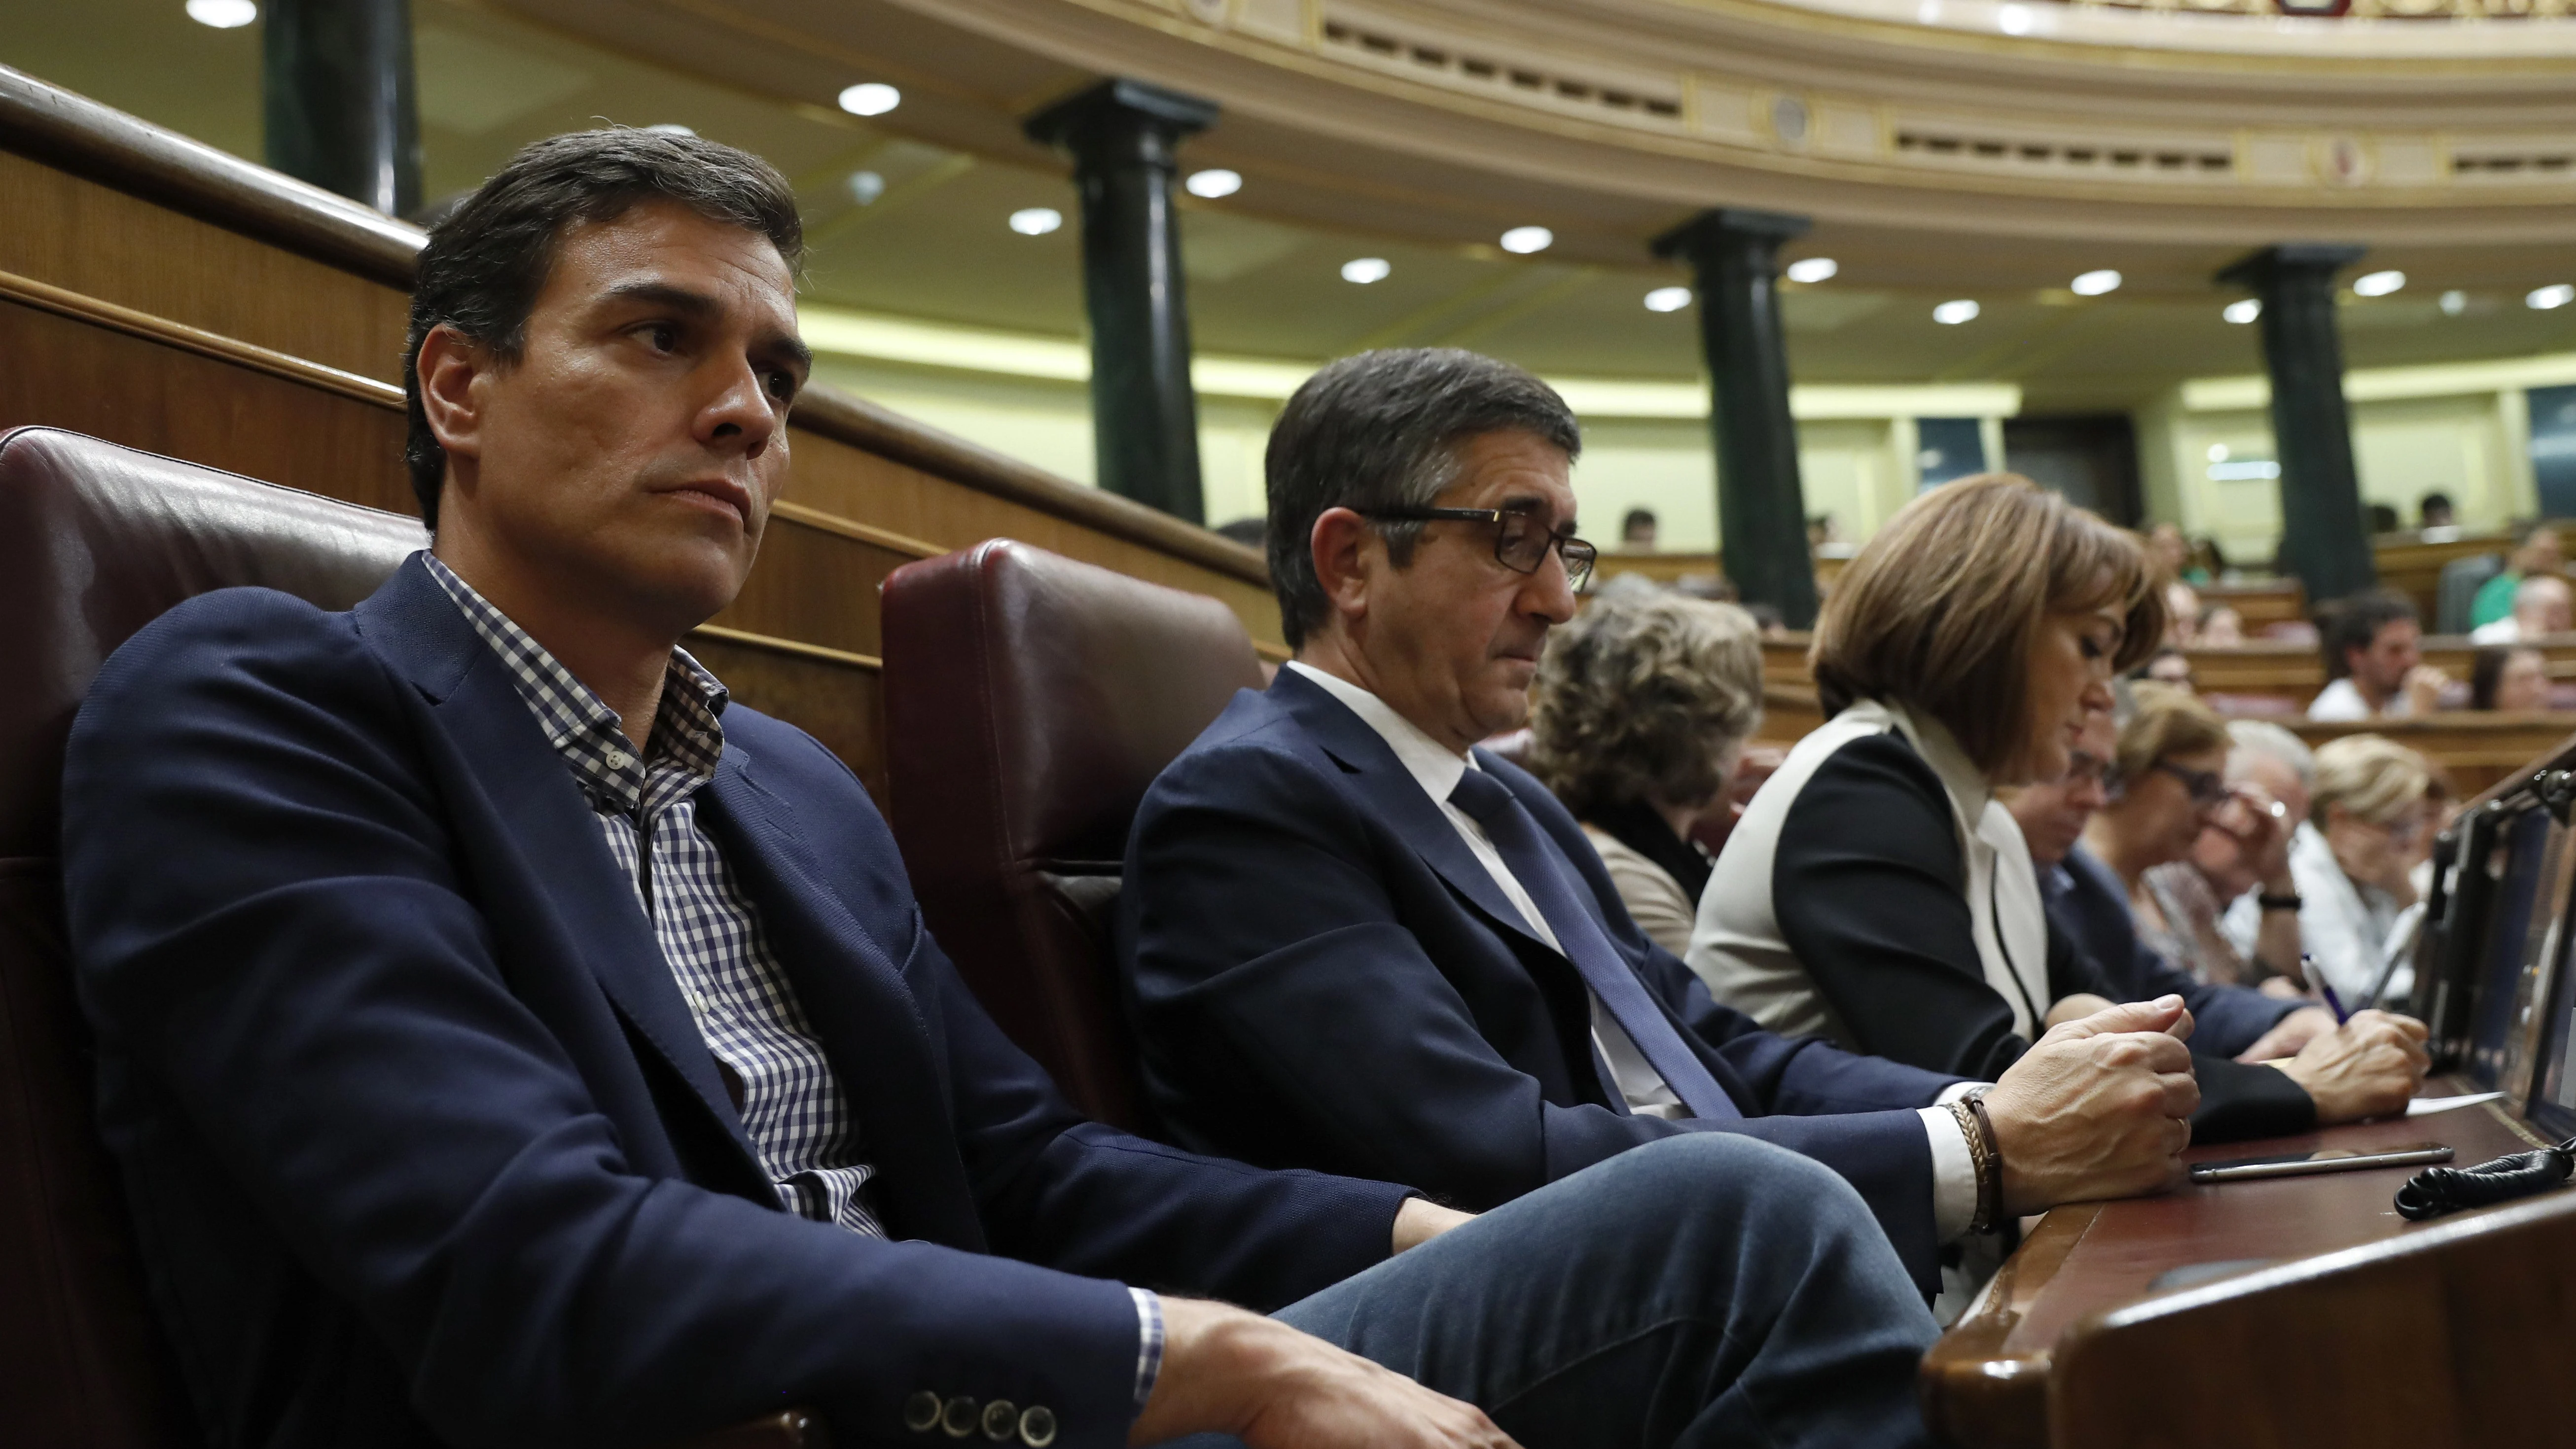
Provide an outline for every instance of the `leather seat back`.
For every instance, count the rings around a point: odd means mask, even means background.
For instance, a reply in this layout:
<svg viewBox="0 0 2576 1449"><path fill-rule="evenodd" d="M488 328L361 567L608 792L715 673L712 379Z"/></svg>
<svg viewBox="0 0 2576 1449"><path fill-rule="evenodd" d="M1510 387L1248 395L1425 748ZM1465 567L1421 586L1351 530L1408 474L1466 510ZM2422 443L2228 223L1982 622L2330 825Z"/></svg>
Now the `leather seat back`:
<svg viewBox="0 0 2576 1449"><path fill-rule="evenodd" d="M1147 786L1245 688L1263 688L1263 671L1242 623L1219 600L1163 587L1004 539L904 567L887 579L882 606L890 817L930 928L997 1023L1091 1116L1121 1126L1150 1130L1112 957L1111 923L1127 832Z"/></svg>
<svg viewBox="0 0 2576 1449"><path fill-rule="evenodd" d="M13 620L0 645L0 929L0 1437L11 1443L95 1449L169 1449L197 1438L165 1344L149 1309L115 1168L94 1130L88 1034L74 996L61 912L59 787L65 739L85 692L107 654L160 613L192 595L237 584L274 587L334 610L360 601L427 539L419 522L56 430L26 427L0 436L0 616Z"/></svg>

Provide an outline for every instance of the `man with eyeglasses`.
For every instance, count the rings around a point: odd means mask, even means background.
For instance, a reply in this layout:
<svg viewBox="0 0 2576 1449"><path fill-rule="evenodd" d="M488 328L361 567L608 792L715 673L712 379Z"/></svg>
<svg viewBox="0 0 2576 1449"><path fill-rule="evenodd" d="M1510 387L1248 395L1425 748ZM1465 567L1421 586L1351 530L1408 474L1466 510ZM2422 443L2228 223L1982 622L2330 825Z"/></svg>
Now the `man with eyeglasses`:
<svg viewBox="0 0 2576 1449"><path fill-rule="evenodd" d="M2008 792L2003 801L2027 841L2052 929L2086 959L2091 973L2119 1000L2148 1000L2168 993L2182 995L2197 1025L2191 1042L2198 1057L2267 1063L2285 1073L2307 1095L2316 1126L2384 1113L2414 1094L2425 1070L2422 1024L2387 1013L2363 1010L2342 1026L2326 1009L2232 984L2204 982L2161 956L2140 938L2121 878L2080 844L2089 821L2115 800L2118 737L2109 715L2091 716L2064 779ZM2240 795L2221 774L2160 759L2151 768L2176 780L2207 828L2231 828L2220 817L2232 804L2274 806L2239 823L2240 833L2288 827L2268 796ZM2263 1094L2231 1090L2226 1072L2202 1071L2205 1110L2223 1110L2228 1099L2239 1103L2238 1113L2281 1113L2284 1105ZM2281 1132L2305 1130L2310 1123L2284 1115L2274 1126Z"/></svg>

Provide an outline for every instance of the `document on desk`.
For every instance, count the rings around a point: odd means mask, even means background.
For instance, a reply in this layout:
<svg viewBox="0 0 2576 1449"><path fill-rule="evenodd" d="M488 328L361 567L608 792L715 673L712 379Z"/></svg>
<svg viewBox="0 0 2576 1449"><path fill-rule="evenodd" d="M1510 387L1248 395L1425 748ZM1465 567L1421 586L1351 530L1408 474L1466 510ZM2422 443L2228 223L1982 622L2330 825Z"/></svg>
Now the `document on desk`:
<svg viewBox="0 0 2576 1449"><path fill-rule="evenodd" d="M2497 1100L2503 1096L2502 1092L2481 1093L2437 1098L2420 1098L2410 1101L2406 1115L2411 1118L2441 1113Z"/></svg>

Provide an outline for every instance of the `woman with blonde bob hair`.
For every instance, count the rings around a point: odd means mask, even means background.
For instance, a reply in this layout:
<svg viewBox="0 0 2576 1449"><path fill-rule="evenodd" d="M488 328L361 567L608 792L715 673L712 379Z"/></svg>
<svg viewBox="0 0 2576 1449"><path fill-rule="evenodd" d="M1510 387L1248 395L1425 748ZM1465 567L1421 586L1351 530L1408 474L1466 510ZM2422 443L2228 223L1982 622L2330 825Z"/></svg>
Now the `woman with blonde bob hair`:
<svg viewBox="0 0 2576 1449"><path fill-rule="evenodd" d="M1810 659L1829 722L1800 742L1736 824L1700 908L1687 961L1716 996L1784 1034L1824 1035L1850 1050L1993 1082L2045 1031L2112 1005L2105 976L2048 922L2029 848L1996 789L2063 778L2089 721L2113 710L2112 679L2152 653L2164 633L2163 599L2135 537L2017 476L1994 474L1953 482L1915 499L1866 546L1837 583L1817 630ZM2201 1057L2172 1090L2203 1139L2308 1130L2316 1104L2285 1072ZM2177 1028L2186 1016L2178 997L2156 1003ZM2173 1151L2191 1135L2173 1123Z"/></svg>
<svg viewBox="0 0 2576 1449"><path fill-rule="evenodd" d="M1652 940L1677 955L1686 950L1697 903L1713 864L1690 837L1702 814L1721 807L1742 746L1762 718L1762 668L1758 625L1741 607L1671 594L1632 576L1616 580L1593 595L1578 618L1552 632L1536 676L1530 766L1581 823L1633 918Z"/></svg>
<svg viewBox="0 0 2576 1449"><path fill-rule="evenodd" d="M2310 801L2314 832L2306 832L2292 850L2290 868L2302 902L2299 919L2312 966L2350 1008L2361 1008L2386 967L2388 952L2419 903L2410 873L2416 846L2426 830L2432 774L2420 754L2381 735L2355 734L2330 741L2316 750L2316 786ZM2386 996L2400 1000L2412 989L2412 967L2400 963L2389 980Z"/></svg>

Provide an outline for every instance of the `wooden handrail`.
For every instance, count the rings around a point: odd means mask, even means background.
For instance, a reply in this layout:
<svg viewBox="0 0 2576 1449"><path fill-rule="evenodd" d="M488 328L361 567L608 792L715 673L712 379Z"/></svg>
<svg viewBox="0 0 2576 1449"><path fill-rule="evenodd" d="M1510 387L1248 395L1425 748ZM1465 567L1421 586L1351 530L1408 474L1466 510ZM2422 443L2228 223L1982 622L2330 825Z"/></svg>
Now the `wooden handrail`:
<svg viewBox="0 0 2576 1449"><path fill-rule="evenodd" d="M0 65L0 147L396 288L409 289L426 234L418 227ZM908 418L840 389L817 384L799 397L792 420L795 425L962 485L1265 587L1269 576L1259 552L1117 494L1081 485Z"/></svg>

